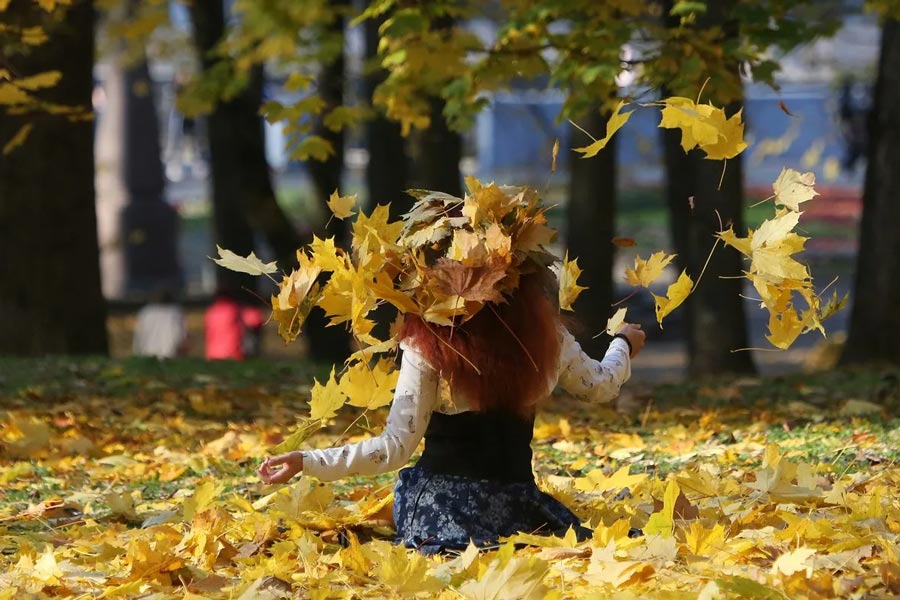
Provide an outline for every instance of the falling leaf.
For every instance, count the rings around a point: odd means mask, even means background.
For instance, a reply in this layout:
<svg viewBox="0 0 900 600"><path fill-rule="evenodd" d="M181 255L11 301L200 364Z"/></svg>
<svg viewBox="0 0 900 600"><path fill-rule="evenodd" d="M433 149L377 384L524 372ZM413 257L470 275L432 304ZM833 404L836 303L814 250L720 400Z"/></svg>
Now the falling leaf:
<svg viewBox="0 0 900 600"><path fill-rule="evenodd" d="M678 279L668 287L665 297L652 294L656 304L655 312L658 322L661 325L663 319L675 309L683 303L693 290L693 281L683 270Z"/></svg>
<svg viewBox="0 0 900 600"><path fill-rule="evenodd" d="M622 108L627 104L625 101L620 101L608 118L606 128L606 136L585 147L577 148L573 150L583 154L582 158L590 158L596 156L600 151L604 149L613 136L629 119L633 112L621 113Z"/></svg>
<svg viewBox="0 0 900 600"><path fill-rule="evenodd" d="M775 203L785 206L794 211L799 211L800 204L813 198L819 194L812 188L815 184L815 176L814 172L800 173L792 169L783 168L779 176L773 184L773 188L775 196Z"/></svg>
<svg viewBox="0 0 900 600"><path fill-rule="evenodd" d="M558 292L560 309L574 311L572 305L583 290L588 288L578 285L577 280L582 272L577 263L577 259L569 261L567 252L560 266L559 277L559 288Z"/></svg>
<svg viewBox="0 0 900 600"><path fill-rule="evenodd" d="M634 269L626 269L626 281L633 286L649 287L655 280L661 276L666 266L672 262L676 255L668 255L661 251L653 254L645 261L636 255L634 262Z"/></svg>
<svg viewBox="0 0 900 600"><path fill-rule="evenodd" d="M329 208L335 217L342 220L354 214L357 198L356 194L348 196L340 196L336 189L326 202Z"/></svg>
<svg viewBox="0 0 900 600"><path fill-rule="evenodd" d="M26 141L33 127L33 124L27 123L20 128L15 134L4 146L2 150L2 155L7 156Z"/></svg>
<svg viewBox="0 0 900 600"><path fill-rule="evenodd" d="M686 153L697 146L707 154L707 158L719 160L732 158L748 147L743 138L743 124L740 111L728 119L723 109L707 104L695 104L692 99L681 97L669 97L662 101L662 117L659 127L680 129L682 133L681 146Z"/></svg>
<svg viewBox="0 0 900 600"><path fill-rule="evenodd" d="M608 320L605 331L609 336L614 336L624 324L625 315L628 309L623 307L617 310L615 314Z"/></svg>
<svg viewBox="0 0 900 600"><path fill-rule="evenodd" d="M551 172L555 172L557 167L557 159L560 147L560 143L558 138L556 138L553 145L552 149L551 164Z"/></svg>
<svg viewBox="0 0 900 600"><path fill-rule="evenodd" d="M224 249L217 245L216 247L219 254L219 259L213 259L216 264L233 271L259 276L259 275L275 273L278 269L275 261L268 263L264 263L252 252L246 257L242 257L229 250Z"/></svg>
<svg viewBox="0 0 900 600"><path fill-rule="evenodd" d="M790 112L783 100L780 100L778 105L781 110L787 115L791 117L795 117L797 116Z"/></svg>
<svg viewBox="0 0 900 600"><path fill-rule="evenodd" d="M628 237L614 237L611 241L614 245L621 248L625 248L632 247L636 245L636 241L632 238Z"/></svg>

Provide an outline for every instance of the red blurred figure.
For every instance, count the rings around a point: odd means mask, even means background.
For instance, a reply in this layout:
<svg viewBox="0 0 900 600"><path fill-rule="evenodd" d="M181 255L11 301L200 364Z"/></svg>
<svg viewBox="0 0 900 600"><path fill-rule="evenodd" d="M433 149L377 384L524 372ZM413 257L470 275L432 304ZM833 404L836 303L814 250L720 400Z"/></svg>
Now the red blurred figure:
<svg viewBox="0 0 900 600"><path fill-rule="evenodd" d="M241 301L233 292L219 292L205 314L206 359L225 359L240 360L257 355L259 351L261 328L264 322L264 315L262 309Z"/></svg>

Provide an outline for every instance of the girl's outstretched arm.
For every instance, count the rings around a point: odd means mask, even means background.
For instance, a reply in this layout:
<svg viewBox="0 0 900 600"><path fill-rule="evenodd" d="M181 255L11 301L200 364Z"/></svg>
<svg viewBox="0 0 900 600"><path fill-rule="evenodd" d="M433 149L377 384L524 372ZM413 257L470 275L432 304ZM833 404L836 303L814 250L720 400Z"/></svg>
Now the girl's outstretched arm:
<svg viewBox="0 0 900 600"><path fill-rule="evenodd" d="M407 462L423 437L438 396L439 376L413 349L404 348L399 378L395 390L394 397L384 430L378 436L359 442L322 450L297 451L269 458L261 465L258 472L264 482L283 483L300 471L324 481L330 481L348 476L373 475L400 468Z"/></svg>
<svg viewBox="0 0 900 600"><path fill-rule="evenodd" d="M599 402L608 402L617 396L622 385L631 377L631 358L637 355L643 345L644 335L639 326L627 325L620 330L623 337L617 337L613 339L602 361L593 360L583 351L578 343L568 330L563 329L561 333L562 337L558 386L577 397Z"/></svg>

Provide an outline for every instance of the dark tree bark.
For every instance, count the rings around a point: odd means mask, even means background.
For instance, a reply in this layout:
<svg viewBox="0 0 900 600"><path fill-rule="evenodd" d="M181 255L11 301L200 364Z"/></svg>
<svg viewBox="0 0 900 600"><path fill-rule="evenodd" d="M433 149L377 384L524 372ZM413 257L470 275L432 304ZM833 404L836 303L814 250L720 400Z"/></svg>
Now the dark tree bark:
<svg viewBox="0 0 900 600"><path fill-rule="evenodd" d="M25 144L0 159L0 262L4 274L0 280L0 354L35 355L54 353L107 353L106 310L101 291L94 196L93 122L86 120L69 121L63 118L42 113L24 116L3 114L0 118L0 143L4 144L27 122L34 126ZM63 75L56 87L37 93L45 100L90 110L93 84L93 50L94 12L91 0L77 0L65 10L65 18L52 25L47 43L33 48L27 56L5 57L23 76L58 69ZM7 23L32 24L42 17L42 9L28 0L14 0L4 14Z"/></svg>
<svg viewBox="0 0 900 600"><path fill-rule="evenodd" d="M240 94L226 102L220 102L209 117L208 130L212 168L214 231L215 243L243 255L254 249L254 231L264 236L282 268L287 272L296 263L295 250L303 243L295 228L277 203L265 154L264 128L259 115L264 79L262 67L255 67L247 86ZM195 39L205 70L217 62L209 53L225 32L225 16L223 4L220 0L195 2L191 5ZM219 288L235 291L243 287L252 290L256 288L256 279L223 269L216 269Z"/></svg>
<svg viewBox="0 0 900 600"><path fill-rule="evenodd" d="M208 118L208 135L211 169L213 225L213 239L216 244L240 255L246 255L254 250L254 235L244 210L241 194L242 174L244 166L240 161L239 138L231 121L231 112L226 104L219 102ZM223 34L225 18L223 3L219 0L206 0L190 4L194 40L204 71L213 67L218 60L210 53ZM257 283L255 277L226 269L216 268L217 291L238 295L247 294L247 290L255 290Z"/></svg>
<svg viewBox="0 0 900 600"><path fill-rule="evenodd" d="M419 140L420 155L418 160L416 177L422 188L441 191L460 198L463 194L462 180L459 166L462 158L462 140L460 134L450 129L443 115L444 101L435 98L431 100L431 122L429 127L421 133Z"/></svg>
<svg viewBox="0 0 900 600"><path fill-rule="evenodd" d="M615 155L615 136L597 156L587 159L576 157L570 161L569 203L567 209L567 247L570 259L577 257L579 266L584 270L578 283L588 287L581 294L577 302L580 325L575 334L582 347L590 355L600 358L605 352L610 340L594 335L603 331L612 312L613 292L612 274L615 249L611 241L615 234L616 164ZM604 132L608 118L598 109L593 111L583 120L585 129L592 132ZM582 147L590 144L592 140L582 132L572 126L568 147Z"/></svg>
<svg viewBox="0 0 900 600"><path fill-rule="evenodd" d="M743 206L743 172L741 156L729 160L720 190L719 183L722 173L723 162L707 160L697 150L685 155L680 145L680 132L667 132L664 136L667 176L667 199L669 206L673 241L678 255L677 262L697 282L714 242L714 233L720 230L720 221L726 228L730 222L736 231L744 231ZM723 373L750 373L755 371L750 353L732 351L748 347L744 302L740 296L742 292L742 280L734 277L740 276L742 268L740 255L732 249L719 247L712 256L702 279L682 307L688 339L689 373L693 376ZM729 115L739 108L738 103L729 107Z"/></svg>
<svg viewBox="0 0 900 600"><path fill-rule="evenodd" d="M680 145L680 131L662 130L667 176L666 194L670 212L670 225L679 267L686 270L696 284L714 242L714 234L723 226L733 224L735 231L744 232L743 155L728 160L723 179L721 161L706 160L698 150L686 155ZM732 352L749 346L741 280L742 265L739 253L732 248L716 248L700 283L686 301L682 311L686 323L689 375L704 376L722 373L753 373L755 369L750 352ZM703 23L708 27L722 27L725 37L737 35L737 24L728 18L733 1L711 3ZM679 18L670 14L672 1L666 0L663 10L673 27ZM725 109L729 117L741 108L743 102L735 101ZM738 65L733 65L734 78L738 78Z"/></svg>
<svg viewBox="0 0 900 600"><path fill-rule="evenodd" d="M853 302L848 338L842 357L842 363L882 362L900 364L900 251L900 236L897 232L900 221L900 164L897 157L897 149L900 145L900 71L896 68L900 61L900 20L886 20L883 29L877 79L874 94L874 103L869 124L868 164L863 194L863 206Z"/></svg>
<svg viewBox="0 0 900 600"><path fill-rule="evenodd" d="M407 163L404 140L399 123L389 120L380 112L367 123L366 131L369 159L366 174L369 210L380 204L390 202L391 217L395 219L412 207L412 198L403 192L407 189ZM366 58L369 62L377 57L378 29L382 20L367 19L365 23L366 47ZM376 70L366 76L366 93L371 102L376 87L385 77L384 70Z"/></svg>
<svg viewBox="0 0 900 600"><path fill-rule="evenodd" d="M335 132L325 127L320 120L315 127L315 133L330 142L334 150L334 154L324 161L311 160L307 162L319 203L326 214L331 214L325 203L334 190L340 190L344 161L344 135L342 130ZM327 327L328 320L320 310L314 310L309 316L305 325L310 353L315 360L326 362L342 362L350 354L350 337L343 326ZM339 52L333 61L322 66L318 79L318 91L325 104L325 112L343 104L344 94L345 63L343 52ZM345 220L331 219L327 231L321 230L317 232L319 236L334 236L338 243L345 244L349 235L349 223ZM344 28L344 18L337 15L329 27L331 33L341 35ZM338 5L346 5L346 0L332 3Z"/></svg>

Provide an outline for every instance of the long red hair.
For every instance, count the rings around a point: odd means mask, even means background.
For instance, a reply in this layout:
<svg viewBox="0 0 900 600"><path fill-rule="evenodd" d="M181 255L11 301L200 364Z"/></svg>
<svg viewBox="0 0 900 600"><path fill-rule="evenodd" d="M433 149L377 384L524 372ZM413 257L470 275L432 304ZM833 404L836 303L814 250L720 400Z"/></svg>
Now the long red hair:
<svg viewBox="0 0 900 600"><path fill-rule="evenodd" d="M507 303L486 305L473 318L455 327L439 326L425 322L417 316L407 315L399 337L421 352L428 363L442 374L455 397L464 397L477 411L502 410L526 419L533 416L536 403L550 391L551 378L558 366L560 347L559 333L560 317L553 287L549 282L555 281L550 271L543 267L540 272L522 275L519 286Z"/></svg>

